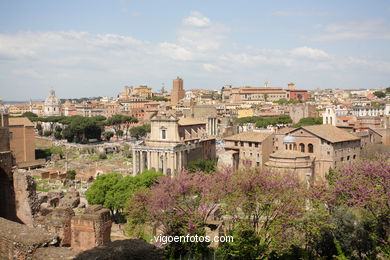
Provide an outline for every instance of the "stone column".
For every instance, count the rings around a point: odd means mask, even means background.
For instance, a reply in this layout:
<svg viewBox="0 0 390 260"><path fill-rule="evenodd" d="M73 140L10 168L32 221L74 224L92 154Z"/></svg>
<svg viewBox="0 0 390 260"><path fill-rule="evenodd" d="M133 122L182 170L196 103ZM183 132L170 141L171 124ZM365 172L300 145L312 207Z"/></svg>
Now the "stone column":
<svg viewBox="0 0 390 260"><path fill-rule="evenodd" d="M147 151L147 168L148 170L151 169L151 151Z"/></svg>
<svg viewBox="0 0 390 260"><path fill-rule="evenodd" d="M175 170L174 163L174 152L170 152L171 159L170 162L171 176L173 176Z"/></svg>
<svg viewBox="0 0 390 260"><path fill-rule="evenodd" d="M145 163L144 156L144 152L142 151L140 151L140 172L141 174L144 170Z"/></svg>
<svg viewBox="0 0 390 260"><path fill-rule="evenodd" d="M155 170L159 171L160 167L160 152L158 151L156 152L157 158L157 169Z"/></svg>
<svg viewBox="0 0 390 260"><path fill-rule="evenodd" d="M136 152L133 147L133 176L137 175L136 174L137 169L136 164Z"/></svg>
<svg viewBox="0 0 390 260"><path fill-rule="evenodd" d="M167 173L167 159L166 152L163 152L163 174L166 175Z"/></svg>

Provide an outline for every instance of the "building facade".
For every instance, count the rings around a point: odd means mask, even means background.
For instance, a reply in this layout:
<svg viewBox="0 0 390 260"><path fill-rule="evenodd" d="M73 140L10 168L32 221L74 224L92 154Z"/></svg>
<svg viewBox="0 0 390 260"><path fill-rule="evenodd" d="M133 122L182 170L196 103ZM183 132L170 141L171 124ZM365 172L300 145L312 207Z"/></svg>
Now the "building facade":
<svg viewBox="0 0 390 260"><path fill-rule="evenodd" d="M273 152L274 132L243 132L238 134L224 138L224 153L219 155L219 159L218 164L222 166L228 166L232 167L236 169L240 167L250 167L261 166L269 160L269 155Z"/></svg>
<svg viewBox="0 0 390 260"><path fill-rule="evenodd" d="M48 117L49 116L60 116L61 114L61 103L60 99L56 97L55 92L56 91L52 90L51 89L50 94L48 98L47 97L44 103L44 116Z"/></svg>
<svg viewBox="0 0 390 260"><path fill-rule="evenodd" d="M133 175L137 175L147 169L152 169L157 170L169 175L174 174L184 168L187 168L189 162L198 159L206 159L213 160L216 158L215 145L215 138L207 135L205 122L191 118L179 118L171 112L161 111L151 118L151 131L150 136L132 147L133 151Z"/></svg>
<svg viewBox="0 0 390 260"><path fill-rule="evenodd" d="M294 170L303 180L308 178L314 181L324 180L330 168L337 168L343 165L343 163L353 161L358 159L360 155L360 148L361 142L360 138L353 134L332 125L314 125L312 126L306 126L281 132L275 135L275 153L271 154L269 161L265 164L268 166L288 170Z"/></svg>

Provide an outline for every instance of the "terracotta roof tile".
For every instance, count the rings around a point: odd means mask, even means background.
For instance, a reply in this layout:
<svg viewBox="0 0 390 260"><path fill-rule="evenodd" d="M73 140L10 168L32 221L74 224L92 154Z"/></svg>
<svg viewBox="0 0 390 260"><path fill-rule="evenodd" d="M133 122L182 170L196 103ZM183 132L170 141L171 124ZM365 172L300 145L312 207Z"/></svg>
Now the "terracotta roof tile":
<svg viewBox="0 0 390 260"><path fill-rule="evenodd" d="M335 143L339 142L348 141L359 140L360 138L348 132L336 127L332 125L314 125L310 126L307 126L301 127L311 133L320 137L330 142Z"/></svg>
<svg viewBox="0 0 390 260"><path fill-rule="evenodd" d="M182 126L189 125L193 125L206 124L206 122L195 118L180 118L179 122L177 123Z"/></svg>
<svg viewBox="0 0 390 260"><path fill-rule="evenodd" d="M264 132L243 132L238 134L224 138L224 140L233 141L243 141L258 142L262 142L269 136L273 134L272 132L262 133Z"/></svg>
<svg viewBox="0 0 390 260"><path fill-rule="evenodd" d="M27 126L34 126L34 125L29 119L25 117L20 117L22 118L9 118L9 125L12 126L22 125Z"/></svg>

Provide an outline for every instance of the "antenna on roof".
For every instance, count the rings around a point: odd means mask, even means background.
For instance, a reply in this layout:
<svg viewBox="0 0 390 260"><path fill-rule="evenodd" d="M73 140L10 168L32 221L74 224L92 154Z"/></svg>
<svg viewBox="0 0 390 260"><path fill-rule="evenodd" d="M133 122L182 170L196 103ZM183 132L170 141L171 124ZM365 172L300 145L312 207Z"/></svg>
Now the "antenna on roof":
<svg viewBox="0 0 390 260"><path fill-rule="evenodd" d="M268 87L269 81L267 80L264 82L264 86L267 87Z"/></svg>

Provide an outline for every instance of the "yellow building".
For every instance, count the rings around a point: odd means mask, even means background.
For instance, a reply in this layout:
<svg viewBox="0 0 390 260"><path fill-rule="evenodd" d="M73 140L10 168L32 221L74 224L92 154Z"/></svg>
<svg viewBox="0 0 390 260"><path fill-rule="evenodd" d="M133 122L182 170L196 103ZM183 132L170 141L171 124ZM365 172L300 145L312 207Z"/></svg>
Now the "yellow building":
<svg viewBox="0 0 390 260"><path fill-rule="evenodd" d="M246 117L250 117L254 116L254 112L253 109L239 109L238 111L237 109L238 117L239 118Z"/></svg>

